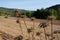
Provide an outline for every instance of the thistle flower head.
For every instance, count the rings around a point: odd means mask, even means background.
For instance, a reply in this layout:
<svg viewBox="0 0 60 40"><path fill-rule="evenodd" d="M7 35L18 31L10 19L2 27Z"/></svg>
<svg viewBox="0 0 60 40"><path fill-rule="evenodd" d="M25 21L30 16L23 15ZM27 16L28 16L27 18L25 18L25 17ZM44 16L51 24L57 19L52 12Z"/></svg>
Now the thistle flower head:
<svg viewBox="0 0 60 40"><path fill-rule="evenodd" d="M21 35L18 36L13 39L18 40L22 40L23 38L23 36Z"/></svg>
<svg viewBox="0 0 60 40"><path fill-rule="evenodd" d="M46 36L51 36L51 34L47 33L46 32Z"/></svg>
<svg viewBox="0 0 60 40"><path fill-rule="evenodd" d="M4 18L8 18L8 14L7 16L6 14Z"/></svg>
<svg viewBox="0 0 60 40"><path fill-rule="evenodd" d="M19 11L17 10L15 10L15 16L18 17L19 17Z"/></svg>
<svg viewBox="0 0 60 40"><path fill-rule="evenodd" d="M35 17L31 17L31 21L34 21L35 19Z"/></svg>
<svg viewBox="0 0 60 40"><path fill-rule="evenodd" d="M33 29L29 28L27 29L28 33L32 32L32 30Z"/></svg>
<svg viewBox="0 0 60 40"><path fill-rule="evenodd" d="M47 25L44 21L43 23L41 23L40 22L39 27L43 28L47 27Z"/></svg>
<svg viewBox="0 0 60 40"><path fill-rule="evenodd" d="M15 11L16 12L18 12L17 8Z"/></svg>
<svg viewBox="0 0 60 40"><path fill-rule="evenodd" d="M56 39L54 38L56 37L52 37L52 38L49 39L51 40Z"/></svg>
<svg viewBox="0 0 60 40"><path fill-rule="evenodd" d="M22 18L26 18L26 15L21 15L20 17Z"/></svg>
<svg viewBox="0 0 60 40"><path fill-rule="evenodd" d="M54 16L48 16L47 20L53 20L57 18Z"/></svg>
<svg viewBox="0 0 60 40"><path fill-rule="evenodd" d="M60 33L60 30L56 30L55 29L54 34Z"/></svg>
<svg viewBox="0 0 60 40"><path fill-rule="evenodd" d="M19 19L17 19L16 22L19 23Z"/></svg>
<svg viewBox="0 0 60 40"><path fill-rule="evenodd" d="M39 36L40 34L40 32L37 32L36 35Z"/></svg>

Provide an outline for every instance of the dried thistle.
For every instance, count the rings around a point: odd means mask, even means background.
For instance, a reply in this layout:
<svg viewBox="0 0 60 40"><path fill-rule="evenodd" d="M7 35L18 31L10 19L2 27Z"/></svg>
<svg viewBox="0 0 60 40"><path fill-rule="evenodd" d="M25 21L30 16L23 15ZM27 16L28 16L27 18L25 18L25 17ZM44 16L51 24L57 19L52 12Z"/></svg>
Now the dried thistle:
<svg viewBox="0 0 60 40"><path fill-rule="evenodd" d="M44 21L43 23L41 23L40 22L39 27L44 28L45 39L47 40L46 33L45 27L47 27L47 25Z"/></svg>
<svg viewBox="0 0 60 40"><path fill-rule="evenodd" d="M51 37L53 37L53 20L57 18L54 16L49 16L48 19L48 21L51 21ZM52 40L53 40L53 39L52 38Z"/></svg>
<svg viewBox="0 0 60 40"><path fill-rule="evenodd" d="M52 35L47 33L46 36L48 36L48 37Z"/></svg>
<svg viewBox="0 0 60 40"><path fill-rule="evenodd" d="M19 19L17 19L16 22L19 23Z"/></svg>
<svg viewBox="0 0 60 40"><path fill-rule="evenodd" d="M39 36L40 34L40 32L37 32L36 35Z"/></svg>
<svg viewBox="0 0 60 40"><path fill-rule="evenodd" d="M60 35L60 30L56 30L55 29L54 34L56 34L58 40L60 40L58 34L59 33Z"/></svg>
<svg viewBox="0 0 60 40"><path fill-rule="evenodd" d="M55 29L54 34L60 33L60 30L56 30Z"/></svg>
<svg viewBox="0 0 60 40"><path fill-rule="evenodd" d="M3 18L8 18L8 15L7 15Z"/></svg>
<svg viewBox="0 0 60 40"><path fill-rule="evenodd" d="M47 20L53 20L57 18L54 16L48 16Z"/></svg>
<svg viewBox="0 0 60 40"><path fill-rule="evenodd" d="M55 38L55 37L51 37L50 40L56 39Z"/></svg>
<svg viewBox="0 0 60 40"><path fill-rule="evenodd" d="M27 28L28 33L31 33L32 31L33 30L29 28L28 30Z"/></svg>
<svg viewBox="0 0 60 40"><path fill-rule="evenodd" d="M18 17L19 17L19 11L17 10L15 10L15 16Z"/></svg>
<svg viewBox="0 0 60 40"><path fill-rule="evenodd" d="M28 40L30 39L26 39L24 40Z"/></svg>
<svg viewBox="0 0 60 40"><path fill-rule="evenodd" d="M45 39L47 40L46 34L46 30L45 29L47 26L46 22L43 22L39 24L39 27L44 28Z"/></svg>
<svg viewBox="0 0 60 40"><path fill-rule="evenodd" d="M21 18L24 18L23 14L22 16L21 14Z"/></svg>
<svg viewBox="0 0 60 40"><path fill-rule="evenodd" d="M26 18L26 15L21 15L20 17L22 18Z"/></svg>
<svg viewBox="0 0 60 40"><path fill-rule="evenodd" d="M23 38L23 36L22 35L18 35L20 36L13 38L16 40L22 40Z"/></svg>
<svg viewBox="0 0 60 40"><path fill-rule="evenodd" d="M40 22L39 27L43 28L47 27L47 25L44 21L43 23L41 23Z"/></svg>
<svg viewBox="0 0 60 40"><path fill-rule="evenodd" d="M31 17L31 21L34 21L35 19L35 17Z"/></svg>

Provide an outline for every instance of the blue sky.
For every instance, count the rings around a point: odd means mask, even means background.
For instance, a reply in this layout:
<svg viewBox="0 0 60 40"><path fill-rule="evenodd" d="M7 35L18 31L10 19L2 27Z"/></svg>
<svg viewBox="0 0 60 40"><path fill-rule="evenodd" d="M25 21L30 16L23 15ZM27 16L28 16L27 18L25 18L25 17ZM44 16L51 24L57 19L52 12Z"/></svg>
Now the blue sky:
<svg viewBox="0 0 60 40"><path fill-rule="evenodd" d="M45 8L49 7L53 5L60 4L60 0L0 0L0 7L1 7L14 8L22 9L29 10L34 10L38 9Z"/></svg>

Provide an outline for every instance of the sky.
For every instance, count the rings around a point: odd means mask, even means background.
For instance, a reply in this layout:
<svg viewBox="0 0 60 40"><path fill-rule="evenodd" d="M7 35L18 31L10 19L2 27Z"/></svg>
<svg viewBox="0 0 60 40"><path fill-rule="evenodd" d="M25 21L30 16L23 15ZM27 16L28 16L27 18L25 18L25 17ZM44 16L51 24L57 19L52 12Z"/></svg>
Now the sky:
<svg viewBox="0 0 60 40"><path fill-rule="evenodd" d="M60 4L60 0L0 0L0 7L13 8L23 9L28 10L34 10L38 9L45 8L58 4Z"/></svg>

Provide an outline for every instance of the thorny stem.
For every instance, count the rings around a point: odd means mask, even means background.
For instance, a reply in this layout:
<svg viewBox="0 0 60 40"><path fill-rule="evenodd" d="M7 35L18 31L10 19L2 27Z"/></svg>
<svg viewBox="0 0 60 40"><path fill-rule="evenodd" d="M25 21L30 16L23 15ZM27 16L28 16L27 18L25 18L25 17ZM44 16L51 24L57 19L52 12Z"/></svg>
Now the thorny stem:
<svg viewBox="0 0 60 40"><path fill-rule="evenodd" d="M41 34L40 36L39 34L40 38L39 40L41 40Z"/></svg>
<svg viewBox="0 0 60 40"><path fill-rule="evenodd" d="M34 40L34 29L35 21L33 19L33 29L32 40Z"/></svg>
<svg viewBox="0 0 60 40"><path fill-rule="evenodd" d="M48 37L47 35L48 39L49 40L49 36Z"/></svg>
<svg viewBox="0 0 60 40"><path fill-rule="evenodd" d="M45 27L44 29L45 39L46 40L47 40L46 33Z"/></svg>
<svg viewBox="0 0 60 40"><path fill-rule="evenodd" d="M24 20L23 20L26 27L27 30L27 27L26 22L24 17Z"/></svg>
<svg viewBox="0 0 60 40"><path fill-rule="evenodd" d="M58 40L59 40L58 32L56 35Z"/></svg>
<svg viewBox="0 0 60 40"><path fill-rule="evenodd" d="M30 32L29 34L29 40L30 40Z"/></svg>
<svg viewBox="0 0 60 40"><path fill-rule="evenodd" d="M23 35L22 27L21 26L21 22L19 20L19 26L21 30L21 31Z"/></svg>
<svg viewBox="0 0 60 40"><path fill-rule="evenodd" d="M53 24L51 19L51 37L53 38ZM53 40L54 39L52 39L52 40Z"/></svg>
<svg viewBox="0 0 60 40"><path fill-rule="evenodd" d="M26 27L27 28L26 22L25 21L25 17L24 20L23 20Z"/></svg>

